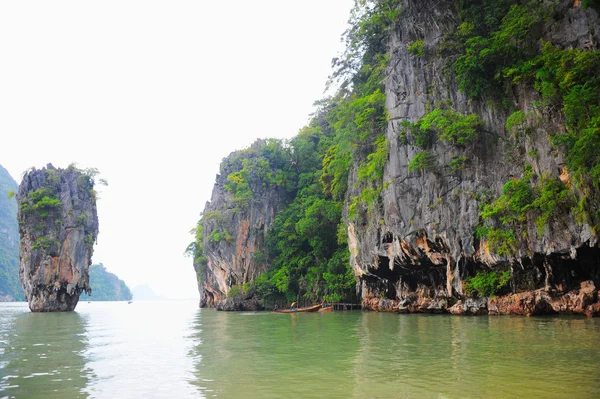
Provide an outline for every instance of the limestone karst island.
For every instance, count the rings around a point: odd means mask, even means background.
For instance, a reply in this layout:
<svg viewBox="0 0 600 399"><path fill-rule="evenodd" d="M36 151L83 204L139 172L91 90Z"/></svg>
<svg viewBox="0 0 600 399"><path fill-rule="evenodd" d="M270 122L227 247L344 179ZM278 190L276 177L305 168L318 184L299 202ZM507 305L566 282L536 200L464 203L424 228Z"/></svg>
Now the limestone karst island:
<svg viewBox="0 0 600 399"><path fill-rule="evenodd" d="M198 223L191 248L198 280L201 306L227 310L252 310L292 303L359 302L364 309L390 312L517 315L569 313L599 316L598 289L600 278L598 234L600 223L600 66L598 14L593 2L562 1L481 2L376 1L356 6L346 37L346 51L333 62L333 81L341 87L335 95L321 101L310 123L291 140L258 140L248 149L232 153L222 161L211 198Z"/></svg>
<svg viewBox="0 0 600 399"><path fill-rule="evenodd" d="M30 309L35 312L62 311L75 309L82 291L91 292L89 284L89 267L98 230L98 220L93 177L73 167L64 170L55 168L50 164L40 170L34 169L25 173L17 195L20 243L19 254L20 261L19 274Z"/></svg>
<svg viewBox="0 0 600 399"><path fill-rule="evenodd" d="M0 46L8 73L0 74L1 129L10 137L10 151L0 150L0 398L250 398L600 398L600 0L399 0L130 2L80 2L75 6L0 2ZM328 29L340 15L347 20L333 59L323 95L290 133L284 123L293 119L301 92L292 84L315 82L306 66L321 62ZM44 124L43 135L35 133L37 120Z"/></svg>

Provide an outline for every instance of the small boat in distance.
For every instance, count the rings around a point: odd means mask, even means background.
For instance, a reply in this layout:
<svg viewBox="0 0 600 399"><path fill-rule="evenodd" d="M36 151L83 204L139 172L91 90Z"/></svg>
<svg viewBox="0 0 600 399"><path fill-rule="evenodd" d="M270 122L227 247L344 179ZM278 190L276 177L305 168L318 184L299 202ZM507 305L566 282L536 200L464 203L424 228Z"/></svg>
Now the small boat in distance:
<svg viewBox="0 0 600 399"><path fill-rule="evenodd" d="M318 304L313 306L300 308L292 310L293 309L278 309L274 310L274 312L281 313L287 313L308 312L318 312L322 305Z"/></svg>
<svg viewBox="0 0 600 399"><path fill-rule="evenodd" d="M318 312L328 312L333 311L333 306L329 306L327 307L323 307L318 310Z"/></svg>

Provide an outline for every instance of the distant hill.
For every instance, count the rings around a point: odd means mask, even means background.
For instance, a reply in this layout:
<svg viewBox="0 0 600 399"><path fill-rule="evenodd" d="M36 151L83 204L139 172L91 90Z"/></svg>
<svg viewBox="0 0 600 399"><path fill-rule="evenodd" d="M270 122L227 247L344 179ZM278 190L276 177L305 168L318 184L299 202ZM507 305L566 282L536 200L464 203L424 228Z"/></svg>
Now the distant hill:
<svg viewBox="0 0 600 399"><path fill-rule="evenodd" d="M158 295L151 289L149 285L145 284L143 285L139 285L133 288L133 296L135 300L160 300L165 299Z"/></svg>
<svg viewBox="0 0 600 399"><path fill-rule="evenodd" d="M102 263L94 265L91 265L89 270L90 276L90 284L92 288L92 293L91 297L84 293L81 296L81 300L96 301L123 301L132 299L132 294L130 290L127 286L124 281L120 280L115 274L108 272Z"/></svg>
<svg viewBox="0 0 600 399"><path fill-rule="evenodd" d="M18 261L19 257L18 252L19 238L17 218L17 203L14 197L8 198L10 192L16 192L18 189L18 185L10 175L5 168L0 165L0 301L21 301L25 300L18 273Z"/></svg>

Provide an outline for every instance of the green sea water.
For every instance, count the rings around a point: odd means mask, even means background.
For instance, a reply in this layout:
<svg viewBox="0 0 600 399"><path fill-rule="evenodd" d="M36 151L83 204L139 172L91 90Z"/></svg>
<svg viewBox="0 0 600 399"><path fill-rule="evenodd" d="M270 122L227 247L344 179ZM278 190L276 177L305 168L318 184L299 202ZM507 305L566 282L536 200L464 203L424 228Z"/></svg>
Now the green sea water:
<svg viewBox="0 0 600 399"><path fill-rule="evenodd" d="M600 320L574 317L454 317L442 315L403 315L355 311L308 314L276 314L268 312L229 313L197 308L195 302L80 303L73 313L31 314L25 304L0 304L0 398L377 398L600 398Z"/></svg>

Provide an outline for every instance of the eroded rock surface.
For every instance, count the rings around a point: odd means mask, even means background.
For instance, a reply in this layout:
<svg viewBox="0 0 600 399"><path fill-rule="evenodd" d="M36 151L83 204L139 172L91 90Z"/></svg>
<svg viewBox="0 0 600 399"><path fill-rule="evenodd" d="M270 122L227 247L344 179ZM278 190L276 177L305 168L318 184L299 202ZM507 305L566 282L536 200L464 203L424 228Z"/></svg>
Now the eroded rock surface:
<svg viewBox="0 0 600 399"><path fill-rule="evenodd" d="M550 138L568 130L560 110L543 109L541 95L531 82L512 80L501 94L491 91L482 97L469 97L461 90L452 66L459 53L443 54L453 43L447 40L469 26L462 26L458 2L447 0L401 0L388 45L390 58L385 76L385 94L388 119L384 142L388 145L381 184L374 190L372 179L360 178L359 171L372 154L366 149L356 149L350 167L345 203L344 222L347 228L350 262L357 278L357 291L362 296L363 308L377 311L434 313L447 312L466 315L495 314L532 315L550 313L597 315L600 310L600 301L596 287L600 286L600 251L596 226L576 211L574 206L557 206L540 226L533 213L520 214L518 232L511 231L510 250L498 251L489 235L481 234L481 227L508 233L511 228L499 219L484 221L481 209L500 198L508 182L521 180L533 189L539 189L544 179L562 185L575 202L587 195L593 204L600 195L596 187L579 187L567 166L569 156ZM200 290L200 306L240 309L240 302L225 299L234 285L241 287L261 274L266 267L253 257L264 248L266 235L278 213L286 204L279 191L271 187L257 190L258 196L244 208L239 206L226 188L228 174L236 170L223 166L204 214L203 256L195 264ZM532 50L539 51L545 42L559 50L599 51L600 27L597 11L570 0L532 2L552 11L533 26ZM426 150L433 160L428 167L409 168L409 163L426 148L418 143L409 127L434 110L447 111L463 117L475 116L480 123L475 139L463 144L441 139L438 131ZM484 295L476 294L467 285L468 279L488 272L507 273L509 279L500 291ZM516 111L526 115L527 130L516 134L508 131L507 121ZM473 7L494 2L470 2ZM450 167L458 159L461 168ZM358 200L366 191L368 200ZM223 165L233 165L226 158Z"/></svg>
<svg viewBox="0 0 600 399"><path fill-rule="evenodd" d="M408 311L415 312L446 311L456 314L508 314L573 313L596 314L597 293L580 287L583 281L600 282L600 272L598 239L592 228L569 211L563 211L550 221L542 234L531 218L525 221L526 227L517 237L515 254L501 256L491 251L485 238L478 238L475 232L481 221L480 206L486 198L497 198L508 180L522 176L524 163L530 164L536 176L550 176L560 180L573 190L564 155L549 140L549 131L564 131L564 121L548 117L518 143L519 153L509 160L513 144L505 127L510 112L490 102L469 99L460 89L452 73L447 73L447 59L438 55L444 39L455 30L460 20L453 1L405 0L400 3L401 12L390 41L391 58L386 83L386 98L389 117L387 136L390 148L384 171L381 206L372 210L360 209L357 218L347 218L351 262L359 281L365 308L383 311ZM429 150L439 166L430 171L409 171L409 163L421 149L400 139L403 122L414 123L431 110L448 106L463 115L476 114L486 123L483 134L472 146L459 148L438 140ZM578 6L571 1L559 1L553 16L543 27L542 39L562 49L577 48L589 51L598 51L600 28L597 11ZM505 270L512 272L509 290L515 294L480 300L468 298L463 289L465 279L478 271ZM513 105L525 113L534 113L539 94L530 86L520 85L514 89ZM357 197L364 188L357 176L357 163L350 175L350 198ZM447 167L454 157L465 157L467 164L458 174ZM408 48L418 40L424 40L423 56L412 55Z"/></svg>
<svg viewBox="0 0 600 399"><path fill-rule="evenodd" d="M82 291L90 292L88 271L98 231L98 221L93 177L73 167L64 170L55 168L50 164L41 170L32 169L24 175L17 194L20 243L19 253L20 259L19 274L31 311L38 312L63 311L73 311Z"/></svg>
<svg viewBox="0 0 600 399"><path fill-rule="evenodd" d="M215 307L221 310L255 310L261 306L254 300L249 302L246 298L236 297L227 299L227 294L233 286L239 287L253 280L266 270L266 264L257 258L257 253L263 252L267 235L284 200L281 190L277 187L262 189L259 196L241 204L226 187L228 175L240 169L239 160L255 156L255 151L267 143L263 140L258 140L248 150L231 153L221 164L221 173L217 175L210 202L207 202L203 212L203 248L204 258L202 262L195 261L194 266L197 274L200 297L200 307Z"/></svg>

